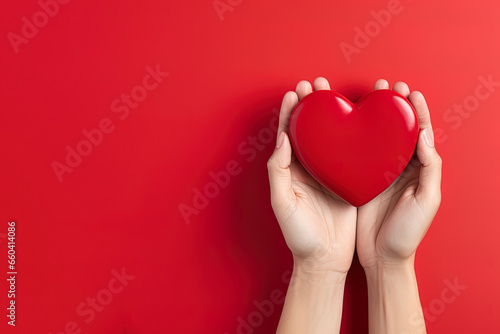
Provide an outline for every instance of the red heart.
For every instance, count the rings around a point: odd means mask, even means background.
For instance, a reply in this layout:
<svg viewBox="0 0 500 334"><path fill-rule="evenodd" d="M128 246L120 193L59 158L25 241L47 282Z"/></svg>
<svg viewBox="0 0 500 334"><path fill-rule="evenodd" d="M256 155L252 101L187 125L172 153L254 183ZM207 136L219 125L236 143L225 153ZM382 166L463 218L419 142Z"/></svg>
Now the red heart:
<svg viewBox="0 0 500 334"><path fill-rule="evenodd" d="M295 155L308 172L322 185L356 207L364 205L383 191L395 180L408 164L414 152L419 132L417 115L411 103L401 95L391 90L377 90L370 93L354 104L340 94L327 90L321 90L309 94L298 103L291 115L289 125L289 134Z"/></svg>

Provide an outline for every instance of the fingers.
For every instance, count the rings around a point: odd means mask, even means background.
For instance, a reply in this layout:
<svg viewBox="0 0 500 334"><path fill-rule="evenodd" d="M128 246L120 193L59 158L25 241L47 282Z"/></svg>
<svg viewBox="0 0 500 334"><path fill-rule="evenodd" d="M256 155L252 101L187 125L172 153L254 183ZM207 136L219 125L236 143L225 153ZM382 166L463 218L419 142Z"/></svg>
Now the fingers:
<svg viewBox="0 0 500 334"><path fill-rule="evenodd" d="M269 178L270 182L271 200L272 205L278 218L283 215L285 210L292 209L295 202L295 195L292 188L292 181L290 168L292 151L289 139L285 132L280 132L275 149L267 164Z"/></svg>
<svg viewBox="0 0 500 334"><path fill-rule="evenodd" d="M393 87L393 91L397 92L398 93L406 98L410 95L410 90L407 84L403 82L396 82Z"/></svg>
<svg viewBox="0 0 500 334"><path fill-rule="evenodd" d="M277 134L278 137L282 131L288 132L288 127L290 115L292 111L298 102L298 96L294 91L290 91L285 94L283 99L279 116L279 124Z"/></svg>
<svg viewBox="0 0 500 334"><path fill-rule="evenodd" d="M315 91L322 90L329 90L331 89L329 83L327 79L323 77L318 77L314 80L313 85Z"/></svg>
<svg viewBox="0 0 500 334"><path fill-rule="evenodd" d="M312 92L312 88L310 83L307 81L303 80L299 82L296 87L296 93L298 96L299 101L306 96Z"/></svg>
<svg viewBox="0 0 500 334"><path fill-rule="evenodd" d="M380 79L376 81L374 88L374 90L389 89L389 83L384 79Z"/></svg>
<svg viewBox="0 0 500 334"><path fill-rule="evenodd" d="M431 122L429 110L426 102L424 97L421 93L417 91L413 91L408 98L416 110L420 129L422 130L426 128L431 128ZM432 130L431 133L432 135Z"/></svg>
<svg viewBox="0 0 500 334"><path fill-rule="evenodd" d="M417 201L425 208L430 208L434 215L437 210L441 200L441 185L442 161L434 146L429 146L433 144L429 134L431 128L426 128L420 132L417 144L417 153L421 166L419 178L419 184L415 194Z"/></svg>
<svg viewBox="0 0 500 334"><path fill-rule="evenodd" d="M439 206L441 199L441 185L442 161L434 145L434 139L428 107L424 98L420 92L415 91L410 94L409 99L414 106L419 119L420 132L417 144L417 155L421 165L419 180L419 184L415 194L416 200L425 208L429 208L434 215Z"/></svg>
<svg viewBox="0 0 500 334"><path fill-rule="evenodd" d="M405 97L406 97L407 99L410 94L410 92L409 88L407 84L403 82L396 82L393 87L393 90ZM389 89L390 87L388 81L384 79L378 79L375 84L374 89L374 90Z"/></svg>
<svg viewBox="0 0 500 334"><path fill-rule="evenodd" d="M279 119L279 125L277 133L278 136L282 131L288 132L288 128L289 120L291 113L298 102L300 100L312 92L312 87L310 83L306 80L302 80L297 84L295 92L291 91L287 92L284 97L282 102ZM314 80L314 90L331 90L328 81L323 77L319 77Z"/></svg>

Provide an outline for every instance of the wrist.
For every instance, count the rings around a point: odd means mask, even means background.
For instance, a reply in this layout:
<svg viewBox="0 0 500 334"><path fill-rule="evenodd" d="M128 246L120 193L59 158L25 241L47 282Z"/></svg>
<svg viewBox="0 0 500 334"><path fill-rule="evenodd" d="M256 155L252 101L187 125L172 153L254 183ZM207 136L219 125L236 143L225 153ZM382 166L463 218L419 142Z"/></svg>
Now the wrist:
<svg viewBox="0 0 500 334"><path fill-rule="evenodd" d="M374 276L374 274L389 273L401 273L410 271L414 270L415 254L414 254L409 257L404 259L396 259L378 258L374 261L368 266L363 266L366 275Z"/></svg>
<svg viewBox="0 0 500 334"><path fill-rule="evenodd" d="M333 270L329 268L324 268L323 266L314 264L304 260L294 260L294 265L293 269L292 278L303 281L307 281L320 286L322 285L327 286L343 286L345 283L347 275L347 272Z"/></svg>
<svg viewBox="0 0 500 334"><path fill-rule="evenodd" d="M374 287L379 285L377 284L369 284L372 282L381 282L379 283L390 282L413 283L416 279L416 275L414 266L414 262L403 262L401 263L394 263L386 264L388 263L379 264L375 266L367 268L364 268L365 273L368 284Z"/></svg>

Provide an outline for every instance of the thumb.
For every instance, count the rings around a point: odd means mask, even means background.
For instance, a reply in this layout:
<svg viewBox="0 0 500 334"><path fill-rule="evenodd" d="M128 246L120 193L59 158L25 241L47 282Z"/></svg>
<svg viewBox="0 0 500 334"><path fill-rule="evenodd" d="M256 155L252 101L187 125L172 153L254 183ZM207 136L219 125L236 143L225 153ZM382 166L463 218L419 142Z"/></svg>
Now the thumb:
<svg viewBox="0 0 500 334"><path fill-rule="evenodd" d="M441 200L441 184L442 162L441 158L435 149L433 135L431 127L428 127L420 131L417 146L417 155L421 165L419 180L419 184L415 196L418 202L424 207L431 208L432 211L437 211Z"/></svg>
<svg viewBox="0 0 500 334"><path fill-rule="evenodd" d="M290 209L294 208L291 204L295 203L295 195L292 189L291 170L290 172L291 157L292 151L289 139L286 133L282 131L278 137L276 147L272 155L268 161L267 165L269 177L271 194L271 202L276 215L284 210Z"/></svg>

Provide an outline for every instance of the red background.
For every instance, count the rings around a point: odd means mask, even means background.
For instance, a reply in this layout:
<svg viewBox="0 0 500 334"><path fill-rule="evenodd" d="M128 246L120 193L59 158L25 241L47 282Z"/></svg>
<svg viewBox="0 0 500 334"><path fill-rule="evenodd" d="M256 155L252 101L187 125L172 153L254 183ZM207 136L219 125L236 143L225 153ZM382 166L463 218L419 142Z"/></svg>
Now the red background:
<svg viewBox="0 0 500 334"><path fill-rule="evenodd" d="M7 280L0 281L1 331L7 333L65 333L65 326L73 320L83 333L238 333L238 317L245 319L259 311L253 303L269 299L273 290L286 291L282 275L291 268L292 260L270 206L266 162L274 146L264 134L285 92L294 89L298 80L326 76L334 89L354 100L371 90L376 78L406 81L412 90L421 90L428 100L435 129L440 129L437 146L444 161L442 206L417 255L417 272L422 304L427 313L429 333L497 333L500 329L500 292L498 187L500 86L470 112L460 114L449 110L455 103L472 102L481 75L500 82L499 6L497 1L401 1L399 11L381 31L372 31L370 41L347 61L339 46L342 42L354 44L355 30L374 20L371 12L386 9L389 1L228 1L234 5L220 17L211 1L72 1L59 7L59 11L15 52L8 33L22 35L23 17L30 19L42 8L37 1L2 1L0 16L1 137L0 238L2 278L7 272L7 221L17 222L17 327L7 326ZM363 273L354 262L346 289L343 333L366 333L366 291ZM54 161L65 163L67 145L74 148L85 138L81 131L95 129L103 118L109 118L115 127L60 183L51 165ZM110 108L113 101L142 83L147 66L156 67L170 74L123 120ZM179 209L181 202L192 207L195 189L202 191L212 180L209 172L220 172L234 159L241 171L187 223ZM121 268L134 277L88 324L76 311L79 304L101 293ZM275 305L275 311L252 329L254 333L272 333L276 328L282 305ZM467 287L452 301L443 302L442 293L453 280ZM257 136L256 147L249 137Z"/></svg>

